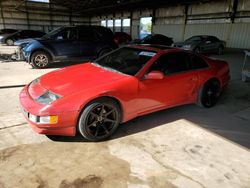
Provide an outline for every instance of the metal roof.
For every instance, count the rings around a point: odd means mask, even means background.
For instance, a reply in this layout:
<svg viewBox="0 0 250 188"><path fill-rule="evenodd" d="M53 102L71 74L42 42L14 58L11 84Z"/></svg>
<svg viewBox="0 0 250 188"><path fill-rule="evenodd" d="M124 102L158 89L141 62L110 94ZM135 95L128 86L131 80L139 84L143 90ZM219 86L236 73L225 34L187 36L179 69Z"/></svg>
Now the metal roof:
<svg viewBox="0 0 250 188"><path fill-rule="evenodd" d="M63 6L68 8L73 11L77 13L88 14L96 15L106 13L110 13L120 11L126 11L136 9L150 8L150 9L154 8L158 8L170 5L179 4L180 4L202 3L207 2L212 0L68 0L64 1L60 0L50 0L51 3Z"/></svg>

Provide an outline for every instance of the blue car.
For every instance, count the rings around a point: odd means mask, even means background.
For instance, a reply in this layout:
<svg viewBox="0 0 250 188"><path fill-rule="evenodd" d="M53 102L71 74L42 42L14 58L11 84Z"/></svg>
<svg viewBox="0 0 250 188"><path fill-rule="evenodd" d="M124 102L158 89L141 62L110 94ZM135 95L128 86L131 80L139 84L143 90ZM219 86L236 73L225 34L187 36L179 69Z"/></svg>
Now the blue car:
<svg viewBox="0 0 250 188"><path fill-rule="evenodd" d="M45 68L50 66L54 62L71 61L91 59L101 56L109 52L118 47L114 40L114 36L111 30L107 28L100 26L70 26L68 27L62 27L51 32L39 39L35 39L25 46L22 50L25 60L29 63L35 68Z"/></svg>

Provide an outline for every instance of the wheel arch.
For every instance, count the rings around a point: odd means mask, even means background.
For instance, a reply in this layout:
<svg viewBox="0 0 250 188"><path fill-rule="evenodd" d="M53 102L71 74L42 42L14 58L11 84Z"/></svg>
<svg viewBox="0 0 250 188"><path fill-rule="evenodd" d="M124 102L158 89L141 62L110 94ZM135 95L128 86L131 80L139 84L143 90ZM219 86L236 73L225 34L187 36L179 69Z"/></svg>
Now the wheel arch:
<svg viewBox="0 0 250 188"><path fill-rule="evenodd" d="M218 81L220 88L222 84L220 79L216 77L212 77L208 79L202 84L201 90L202 88L206 83L216 81L217 83Z"/></svg>
<svg viewBox="0 0 250 188"><path fill-rule="evenodd" d="M41 51L46 53L50 56L52 63L54 59L54 58L53 54L51 54L53 53L48 50L43 48L39 48L34 50L30 53L30 55L28 60L29 64L31 62L31 58L33 54L39 51Z"/></svg>
<svg viewBox="0 0 250 188"><path fill-rule="evenodd" d="M122 104L120 100L115 97L106 95L102 95L104 96L98 96L94 98L91 99L82 105L80 107L77 119L77 124L78 124L80 117L82 113L88 104L89 104L96 100L103 99L108 99L112 100L118 104L120 112L121 112L120 123L123 122L124 114L124 109Z"/></svg>

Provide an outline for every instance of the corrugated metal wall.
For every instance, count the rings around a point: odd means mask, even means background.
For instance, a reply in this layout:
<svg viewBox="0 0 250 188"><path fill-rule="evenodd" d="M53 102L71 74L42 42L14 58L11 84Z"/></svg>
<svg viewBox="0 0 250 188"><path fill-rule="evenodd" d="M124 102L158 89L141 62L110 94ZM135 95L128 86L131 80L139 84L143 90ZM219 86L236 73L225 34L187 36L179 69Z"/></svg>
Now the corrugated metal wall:
<svg viewBox="0 0 250 188"><path fill-rule="evenodd" d="M42 31L48 32L48 31L58 27L76 24L88 24L88 19L78 14L71 14L68 9L64 8L65 7L57 6L52 4L44 3L30 2L28 1L7 0L3 1L0 1L0 29L4 28L25 29L41 30Z"/></svg>
<svg viewBox="0 0 250 188"><path fill-rule="evenodd" d="M132 38L138 38L141 17L155 16L153 29L153 33L158 33L163 34L174 39L174 41L181 41L191 36L205 34L214 35L227 42L227 47L240 48L250 48L250 0L238 0L238 6L234 23L230 18L231 13L232 15L233 0L229 0L213 1L209 3L197 4L192 4L187 7L181 5L155 9L155 15L152 9L146 9L130 11L116 12L112 14L90 17L84 17L80 15L70 13L66 8L54 5L50 5L45 3L37 3L27 2L20 5L20 1L14 0L4 1L0 1L0 29L3 28L33 29L47 31L62 26L73 24L87 24L100 25L101 20L110 20L131 18L132 23L129 27L124 27L123 30L131 34ZM121 28L109 27L114 31L121 30Z"/></svg>
<svg viewBox="0 0 250 188"><path fill-rule="evenodd" d="M227 46L233 48L250 48L250 0L238 0L238 6L234 23L231 22L230 15L232 14L233 0L223 0L219 1L214 1L207 3L199 4L201 3L189 5L187 9L184 5L172 6L171 7L159 8L155 10L155 22L153 26L153 33L163 34L174 39L174 41L181 41L190 37L194 35L213 35L227 42ZM140 21L141 17L153 16L153 11L149 9L147 10L140 10L129 12L122 13L125 14L129 17L129 14L132 13L132 23L131 30L132 38L138 38ZM112 15L108 15L109 19L115 19L119 17ZM100 18L104 20L105 15ZM100 23L100 19L95 21ZM185 11L187 13L185 16Z"/></svg>

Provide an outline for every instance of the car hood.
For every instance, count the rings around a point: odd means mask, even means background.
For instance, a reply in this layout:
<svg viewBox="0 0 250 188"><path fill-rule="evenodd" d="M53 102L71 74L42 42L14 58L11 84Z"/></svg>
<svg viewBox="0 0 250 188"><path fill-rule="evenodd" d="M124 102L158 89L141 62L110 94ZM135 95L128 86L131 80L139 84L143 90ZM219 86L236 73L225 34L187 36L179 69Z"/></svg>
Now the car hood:
<svg viewBox="0 0 250 188"><path fill-rule="evenodd" d="M91 63L84 63L86 64L77 65L65 68L60 69L49 73L45 75L40 78L40 85L44 88L62 96L66 96L77 92L81 92L84 90L88 91L86 90L92 89L98 87L102 85L109 84L118 80L128 77L128 75L126 75L106 70Z"/></svg>
<svg viewBox="0 0 250 188"><path fill-rule="evenodd" d="M20 45L28 43L38 39L40 38L27 38L29 39L24 39L16 41L14 44L16 45Z"/></svg>

